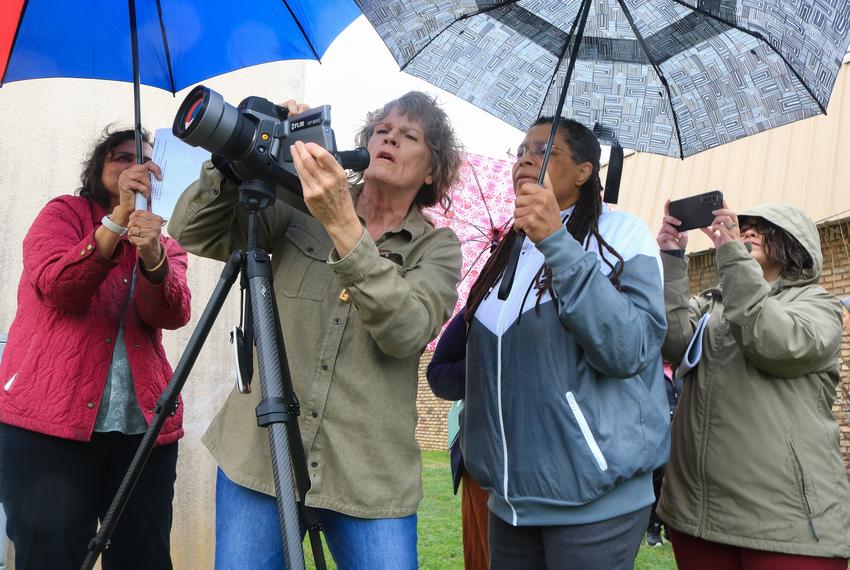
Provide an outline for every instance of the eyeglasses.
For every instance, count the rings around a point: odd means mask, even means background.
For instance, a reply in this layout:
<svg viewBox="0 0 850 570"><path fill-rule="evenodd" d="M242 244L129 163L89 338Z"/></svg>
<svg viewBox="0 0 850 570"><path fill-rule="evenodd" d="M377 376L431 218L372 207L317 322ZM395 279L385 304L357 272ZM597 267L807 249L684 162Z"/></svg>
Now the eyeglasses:
<svg viewBox="0 0 850 570"><path fill-rule="evenodd" d="M533 159L542 159L545 154L547 143L542 141L527 144L525 143L519 145L516 150L515 154L511 158L518 159L523 158L527 151ZM555 155L562 151L553 145L551 154Z"/></svg>
<svg viewBox="0 0 850 570"><path fill-rule="evenodd" d="M769 227L764 221L756 219L744 218L746 219L739 220L740 224L740 231L742 234L751 229L760 234L765 234Z"/></svg>

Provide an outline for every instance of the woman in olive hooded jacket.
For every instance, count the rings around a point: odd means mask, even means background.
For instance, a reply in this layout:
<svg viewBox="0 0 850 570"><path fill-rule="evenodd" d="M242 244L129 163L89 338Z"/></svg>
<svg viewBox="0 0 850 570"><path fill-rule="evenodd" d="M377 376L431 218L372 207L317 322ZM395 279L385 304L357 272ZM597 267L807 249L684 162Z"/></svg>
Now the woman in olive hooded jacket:
<svg viewBox="0 0 850 570"><path fill-rule="evenodd" d="M684 249L688 235L676 231L680 221L666 215L658 237L664 268L665 301L668 329L663 349L664 358L679 364L702 316L710 314L702 341L702 359L685 376L684 389L672 427L672 447L658 510L660 517L669 524L678 567L682 570L701 568L846 568L850 549L850 489L839 449L839 429L831 410L839 377L838 358L842 329L840 301L818 284L823 262L817 226L801 210L785 205L765 205L737 214L725 207L715 212L714 225L703 230L715 244L719 285L691 298Z"/></svg>

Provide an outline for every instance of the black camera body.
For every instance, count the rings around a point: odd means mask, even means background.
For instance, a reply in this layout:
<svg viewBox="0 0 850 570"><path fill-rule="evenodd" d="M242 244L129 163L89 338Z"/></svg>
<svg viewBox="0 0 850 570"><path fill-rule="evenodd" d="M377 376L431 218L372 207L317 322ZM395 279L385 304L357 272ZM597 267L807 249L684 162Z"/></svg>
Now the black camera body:
<svg viewBox="0 0 850 570"><path fill-rule="evenodd" d="M235 108L225 102L221 95L201 85L194 88L182 103L173 123L172 132L187 144L209 150L213 155L214 163L238 183L256 181L281 186L300 195L301 187L289 148L297 141L317 143L335 156L343 168L350 170L364 170L369 164L369 153L362 148L351 151L337 151L334 133L331 127L330 106L321 106L290 117L287 110L261 97L249 96Z"/></svg>

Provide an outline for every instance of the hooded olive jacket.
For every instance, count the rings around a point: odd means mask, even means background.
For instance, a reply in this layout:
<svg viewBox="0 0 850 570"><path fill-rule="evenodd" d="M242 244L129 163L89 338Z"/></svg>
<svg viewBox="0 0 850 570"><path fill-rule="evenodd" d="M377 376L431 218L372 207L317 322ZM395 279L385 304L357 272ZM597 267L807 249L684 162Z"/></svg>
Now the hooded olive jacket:
<svg viewBox="0 0 850 570"><path fill-rule="evenodd" d="M317 220L278 201L260 214L259 246L271 253L275 292L293 385L300 402L299 422L312 486L306 497L306 504L364 518L391 518L414 514L422 497L420 452L415 436L419 357L449 316L458 296L455 287L460 277L461 255L458 239L450 229L435 229L413 206L399 228L373 241L368 232L346 257L337 260L332 241ZM169 231L189 252L219 260L227 259L232 249L245 247L245 208L236 206L237 189L207 162L199 179L181 196L169 224ZM255 409L261 399L256 360L252 394L232 393L202 439L226 475L237 484L271 495L275 494L267 429L258 427Z"/></svg>
<svg viewBox="0 0 850 570"><path fill-rule="evenodd" d="M657 514L678 531L715 542L766 551L825 557L850 557L850 490L839 450L839 429L831 410L839 377L838 356L842 332L840 303L817 282L823 263L818 233L814 223L799 210L787 206L765 205L739 214L764 218L797 237L814 260L814 269L795 281L782 278L771 285L764 280L762 270L740 241L719 246L715 254L721 285L689 300L686 260L663 254L668 330L663 350L664 358L678 364L702 313L711 314L703 341L703 355L698 365L685 376L684 389L673 421L671 459L667 467Z"/></svg>

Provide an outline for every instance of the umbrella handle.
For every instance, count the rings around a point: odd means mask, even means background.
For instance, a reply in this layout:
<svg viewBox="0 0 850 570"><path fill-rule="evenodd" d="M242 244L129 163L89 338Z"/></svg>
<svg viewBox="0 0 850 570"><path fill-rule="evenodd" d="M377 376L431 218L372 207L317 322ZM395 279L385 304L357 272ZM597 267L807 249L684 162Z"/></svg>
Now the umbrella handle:
<svg viewBox="0 0 850 570"><path fill-rule="evenodd" d="M135 210L148 211L148 200L141 192L137 192L135 196Z"/></svg>
<svg viewBox="0 0 850 570"><path fill-rule="evenodd" d="M498 299L503 301L507 299L511 290L523 244L525 240L526 234L522 231L517 231L511 246L511 251L505 268L497 295Z"/></svg>

